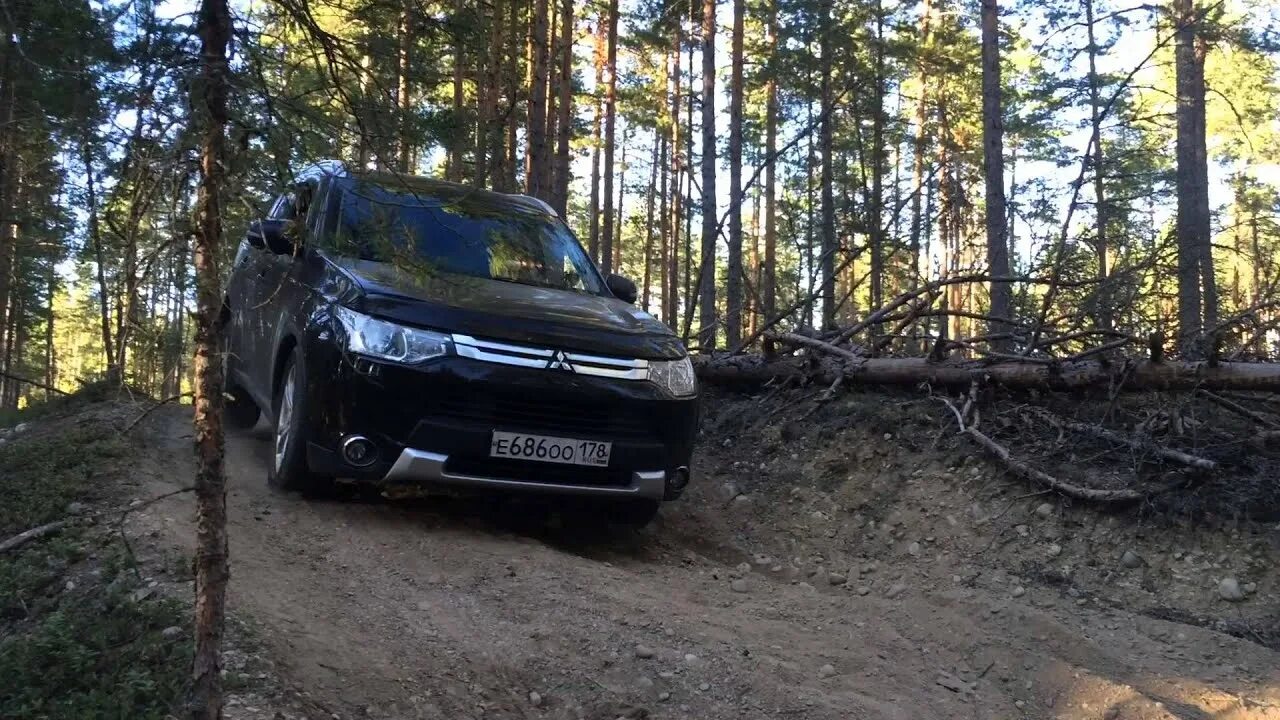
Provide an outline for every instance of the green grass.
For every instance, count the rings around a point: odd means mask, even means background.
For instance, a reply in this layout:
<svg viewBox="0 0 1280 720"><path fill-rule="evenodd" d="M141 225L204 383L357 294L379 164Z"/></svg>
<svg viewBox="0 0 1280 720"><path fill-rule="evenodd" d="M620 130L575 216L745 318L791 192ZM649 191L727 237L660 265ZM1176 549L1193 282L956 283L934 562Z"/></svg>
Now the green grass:
<svg viewBox="0 0 1280 720"><path fill-rule="evenodd" d="M0 718L7 720L159 720L173 712L185 689L190 665L191 644L187 614L176 601L153 598L135 601L132 594L139 586L137 575L115 531L100 526L70 528L0 557ZM104 421L72 416L35 422L31 429L0 447L0 538L65 516L69 502L116 504L111 489L135 450ZM160 631L173 625L184 629L179 638L165 639Z"/></svg>

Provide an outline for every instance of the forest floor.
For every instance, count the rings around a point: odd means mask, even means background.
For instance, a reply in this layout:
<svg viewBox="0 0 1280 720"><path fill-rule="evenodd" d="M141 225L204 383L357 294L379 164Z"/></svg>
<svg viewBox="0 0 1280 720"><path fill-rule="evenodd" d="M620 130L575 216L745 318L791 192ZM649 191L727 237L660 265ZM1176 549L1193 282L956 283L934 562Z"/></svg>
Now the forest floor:
<svg viewBox="0 0 1280 720"><path fill-rule="evenodd" d="M518 512L475 500L349 498L319 502L271 492L264 481L271 445L265 428L227 438L231 559L230 611L250 626L257 657L231 657L233 668L252 663L268 689L232 699L227 718L815 718L1280 718L1280 524L1196 523L1070 505L1010 478L938 433L940 415L890 395L848 393L809 416L801 397L720 397L709 404L691 490L645 531L585 530L563 522L521 523ZM192 475L189 408L167 405L133 431L150 449L134 469L131 493L147 499L188 483ZM127 531L143 545L188 551L193 537L191 496L181 494L134 512ZM1220 580L1234 577L1244 596L1233 603L1220 598Z"/></svg>

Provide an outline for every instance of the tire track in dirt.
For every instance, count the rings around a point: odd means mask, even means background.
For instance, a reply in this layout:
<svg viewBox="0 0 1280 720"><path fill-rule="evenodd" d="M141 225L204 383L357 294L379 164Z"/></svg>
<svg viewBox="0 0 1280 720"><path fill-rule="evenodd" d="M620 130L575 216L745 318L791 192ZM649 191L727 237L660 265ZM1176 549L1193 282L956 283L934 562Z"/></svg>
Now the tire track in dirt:
<svg viewBox="0 0 1280 720"><path fill-rule="evenodd" d="M257 627L286 685L308 693L312 704L340 717L409 718L815 718L1280 718L1280 658L1269 650L1217 633L1046 597L1033 604L969 588L939 587L901 567L905 589L894 598L784 576L749 562L762 548L785 545L786 532L764 525L744 531L727 523L710 487L699 485L644 532L582 532L526 522L514 511L479 501L310 501L271 492L264 481L271 449L265 432L228 437L227 456L232 575L229 607ZM174 407L151 422L157 449L153 466L139 469L159 491L190 475L188 415ZM169 542L189 547L190 501L175 497L146 514ZM1224 677L1196 657L1209 645L1265 672L1261 678ZM747 592L735 592L731 580L742 578Z"/></svg>

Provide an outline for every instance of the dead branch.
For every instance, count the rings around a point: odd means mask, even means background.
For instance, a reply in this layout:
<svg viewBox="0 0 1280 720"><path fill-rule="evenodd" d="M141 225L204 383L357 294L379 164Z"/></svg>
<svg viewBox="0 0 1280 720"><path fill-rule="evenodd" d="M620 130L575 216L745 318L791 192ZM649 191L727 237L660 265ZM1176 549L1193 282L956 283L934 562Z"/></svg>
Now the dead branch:
<svg viewBox="0 0 1280 720"><path fill-rule="evenodd" d="M193 491L194 487L183 487L155 496L144 501L139 501L123 507L112 508L78 515L47 523L27 530L0 542L0 554L16 549L29 542L57 532L71 525L93 521L100 517L110 515L118 515L117 523L122 525L128 514L144 508L169 497Z"/></svg>
<svg viewBox="0 0 1280 720"><path fill-rule="evenodd" d="M1125 445L1134 450L1148 453L1195 468L1210 471L1217 470L1218 462L1159 445L1141 438L1123 435L1099 426L1067 420L1053 415L1040 409L1037 414L1056 427L1091 436L1107 441Z"/></svg>
<svg viewBox="0 0 1280 720"><path fill-rule="evenodd" d="M1114 350L1119 349L1139 341L1137 338L1127 337L1123 338L1104 344L1100 346L1082 351L1066 358L1067 361L1078 361Z"/></svg>
<svg viewBox="0 0 1280 720"><path fill-rule="evenodd" d="M173 402L192 395L190 392L183 392L163 399L149 407L123 428L119 433L123 435L126 434L148 416L152 412L168 403Z"/></svg>
<svg viewBox="0 0 1280 720"><path fill-rule="evenodd" d="M41 382L7 372L0 371L0 376L23 383L30 385L34 387L61 395L70 395L68 392L46 384Z"/></svg>
<svg viewBox="0 0 1280 720"><path fill-rule="evenodd" d="M1113 490L1086 488L1060 480L1021 461L1014 458L1007 449L976 429L971 427L963 431L1000 460L1014 473L1041 484L1055 491L1073 498L1091 502L1106 503L1129 503L1145 499L1152 494L1131 489Z"/></svg>
<svg viewBox="0 0 1280 720"><path fill-rule="evenodd" d="M800 346L817 350L856 362L863 360L861 356L843 348L838 347L834 344L802 335L791 333L770 333L764 335L765 339L794 346Z"/></svg>
<svg viewBox="0 0 1280 720"><path fill-rule="evenodd" d="M1280 426L1277 422L1243 406L1236 402L1203 389L1199 389L1196 394L1223 408L1271 428L1276 428Z"/></svg>
<svg viewBox="0 0 1280 720"><path fill-rule="evenodd" d="M29 542L57 532L78 519L72 518L55 521L29 529L7 539L0 543L0 554L16 549Z"/></svg>
<svg viewBox="0 0 1280 720"><path fill-rule="evenodd" d="M973 425L966 425L962 413L947 399L939 398L950 409L957 419L960 434L967 435L1002 462L1008 469L1016 474L1045 486L1052 490L1076 499L1099 503L1125 503L1134 502L1147 498L1150 494L1130 489L1114 490L1087 488L1060 480L1022 461L1015 459L1007 449L980 431Z"/></svg>

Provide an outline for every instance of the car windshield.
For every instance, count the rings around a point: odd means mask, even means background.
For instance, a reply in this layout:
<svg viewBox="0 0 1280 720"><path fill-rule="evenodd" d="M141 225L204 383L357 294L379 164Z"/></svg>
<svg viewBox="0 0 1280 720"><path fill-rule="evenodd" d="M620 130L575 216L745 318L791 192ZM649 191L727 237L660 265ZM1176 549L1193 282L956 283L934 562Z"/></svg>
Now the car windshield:
<svg viewBox="0 0 1280 720"><path fill-rule="evenodd" d="M352 185L342 188L331 211L337 215L330 234L336 252L364 259L389 263L418 274L448 273L591 294L602 294L602 281L574 237L559 218L534 211L513 198L450 185L433 186L427 182L390 180L383 182L360 178Z"/></svg>

